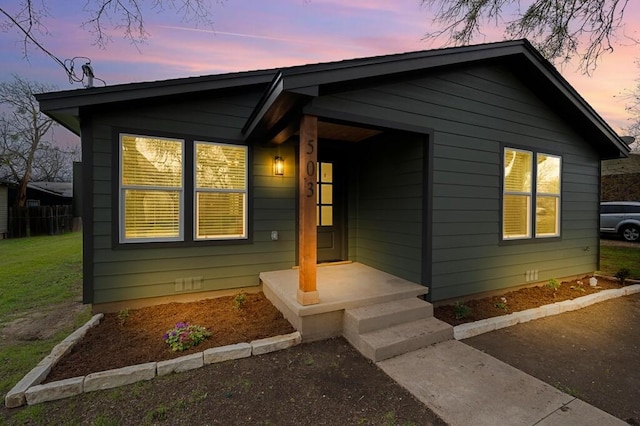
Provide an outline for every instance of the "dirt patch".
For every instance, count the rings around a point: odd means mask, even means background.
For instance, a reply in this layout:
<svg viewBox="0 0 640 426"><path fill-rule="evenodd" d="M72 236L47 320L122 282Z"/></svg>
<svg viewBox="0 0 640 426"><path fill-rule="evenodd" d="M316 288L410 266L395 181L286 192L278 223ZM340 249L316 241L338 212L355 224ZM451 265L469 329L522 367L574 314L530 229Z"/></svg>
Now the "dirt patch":
<svg viewBox="0 0 640 426"><path fill-rule="evenodd" d="M69 327L73 325L78 314L86 308L79 300L49 306L42 310L13 315L17 318L4 324L0 324L2 327L0 333L1 338L0 345L3 346L13 345L17 342L24 341L45 340L51 337L62 329Z"/></svg>
<svg viewBox="0 0 640 426"><path fill-rule="evenodd" d="M558 283L557 287L549 285L523 288L500 295L466 301L458 305L447 305L436 307L433 312L437 318L454 326L465 323L508 314L562 301L570 300L607 289L621 288L619 281L601 277L597 277L597 287L590 287L588 275L580 279Z"/></svg>

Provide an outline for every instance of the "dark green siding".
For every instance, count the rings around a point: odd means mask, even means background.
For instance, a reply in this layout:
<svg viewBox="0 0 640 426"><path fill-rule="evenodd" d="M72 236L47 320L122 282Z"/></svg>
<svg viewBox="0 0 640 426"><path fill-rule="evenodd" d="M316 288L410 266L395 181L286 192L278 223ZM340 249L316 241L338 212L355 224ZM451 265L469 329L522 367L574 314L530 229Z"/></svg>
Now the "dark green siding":
<svg viewBox="0 0 640 426"><path fill-rule="evenodd" d="M315 97L308 109L326 112L332 119L357 120L372 126L378 121L387 129L379 136L351 145L348 196L348 258L430 287L430 298L435 301L525 284L525 271L538 270L538 281L592 272L597 268L598 238L598 153L549 105L544 104L525 83L501 66L489 64L426 73L421 77ZM183 134L214 141L242 141L240 130L262 94L258 91L203 99L180 100L95 115L90 119L93 203L89 208L94 216L91 224L93 303L99 303L175 294L175 279L203 276L202 291L257 285L260 271L288 268L296 263L296 211L295 144L291 141L276 147L260 143L251 148L253 173L250 195L252 201L251 242L243 244L138 247L114 248L113 183L118 167L113 163L114 127L145 134L176 136ZM500 230L501 194L501 159L503 146L532 149L563 156L561 239L502 243ZM273 155L284 156L287 170L284 178L271 176ZM279 231L280 241L271 241L270 232ZM411 130L415 133L391 131L395 129Z"/></svg>
<svg viewBox="0 0 640 426"><path fill-rule="evenodd" d="M118 128L135 133L173 136L188 135L206 140L227 142L242 141L240 131L262 92L257 91L234 96L158 104L94 116L92 121L93 189L93 304L186 293L175 291L175 279L202 276L202 289L193 291L208 291L258 285L258 274L263 271L290 268L295 264L295 155L292 143L277 147L255 146L251 148L253 176L249 190L253 205L250 243L213 245L199 244L183 247L157 245L151 249L143 244L129 244L126 248L114 247L112 210L119 207L113 203L113 179L117 179L118 165L111 162L118 143L114 138L113 128ZM285 177L273 177L272 164L274 155L284 156L286 164ZM279 231L279 241L271 241L271 231Z"/></svg>
<svg viewBox="0 0 640 426"><path fill-rule="evenodd" d="M354 159L359 165L358 172L352 176L352 183L350 188L349 241L349 250L350 258L415 282L421 282L422 269L423 189L423 145L422 138L415 135L401 134L387 134L372 140L360 143L354 154Z"/></svg>
<svg viewBox="0 0 640 426"><path fill-rule="evenodd" d="M448 70L415 79L326 96L315 100L313 105L319 109L363 116L386 123L393 122L432 129L432 169L425 178L433 193L423 223L432 232L423 241L425 250L430 250L432 262L424 271L432 271L419 282L430 287L430 297L435 301L525 284L525 271L538 270L538 281L592 272L597 269L598 237L598 154L550 105L546 105L520 80L500 66L488 65L458 70ZM500 229L501 193L501 156L503 146L528 148L563 156L561 239L502 244ZM367 214L366 228L358 221L350 244L357 249L356 259L393 273L409 264L411 272L398 275L415 278L415 256L408 260L383 240L395 218L415 214L415 207L389 216L374 216L360 204L355 221ZM380 148L386 155L399 156L404 146L389 140L385 148ZM406 238L414 253L421 251L414 238ZM366 255L379 249L385 252L377 258ZM360 189L364 184L374 197L374 186L360 181ZM381 165L384 155L380 154L379 161L371 164ZM384 184L384 178L378 177L378 184ZM362 151L370 149L364 141ZM421 227L416 223L416 236Z"/></svg>

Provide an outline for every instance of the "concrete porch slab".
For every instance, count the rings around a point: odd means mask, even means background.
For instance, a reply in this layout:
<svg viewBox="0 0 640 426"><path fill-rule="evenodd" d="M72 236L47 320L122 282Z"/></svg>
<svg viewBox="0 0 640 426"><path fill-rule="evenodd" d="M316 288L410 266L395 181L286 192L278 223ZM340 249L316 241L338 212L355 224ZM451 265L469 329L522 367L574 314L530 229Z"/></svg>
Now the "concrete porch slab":
<svg viewBox="0 0 640 426"><path fill-rule="evenodd" d="M307 342L341 335L343 328L343 315L345 309L366 306L428 294L428 288L362 264L356 262L322 266L317 268L317 289L319 293L320 303L306 306L300 305L296 298L298 287L298 269L264 272L260 274L264 294L302 335L303 341Z"/></svg>

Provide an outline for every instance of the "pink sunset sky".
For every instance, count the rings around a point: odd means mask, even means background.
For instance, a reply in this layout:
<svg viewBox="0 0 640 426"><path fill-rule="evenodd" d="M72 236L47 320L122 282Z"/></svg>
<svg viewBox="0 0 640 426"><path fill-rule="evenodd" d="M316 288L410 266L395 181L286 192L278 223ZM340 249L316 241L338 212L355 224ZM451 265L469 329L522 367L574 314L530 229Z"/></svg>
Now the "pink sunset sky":
<svg viewBox="0 0 640 426"><path fill-rule="evenodd" d="M45 21L49 35L41 38L46 47L61 60L81 56L90 57L95 74L109 85L287 66L428 49L443 46L423 40L424 33L434 29L430 12L420 6L420 0L276 0L266 1L242 0L212 1L214 28L194 28L192 24L183 22L174 12L158 13L152 10L145 12L146 28L151 37L138 50L123 39L121 33L111 30L112 41L104 51L93 45L92 35L80 26L90 16L81 9L86 2L62 0L46 0L50 15ZM631 0L625 12L625 26L620 32L614 52L605 56L591 77L582 75L572 63L559 67L560 72L606 121L621 135L630 123L624 96L636 87L640 71L640 47L625 37L640 39L640 1ZM61 90L82 88L81 84L70 85L64 71L55 61L36 49L30 49L28 61L22 56L20 36L14 29L0 34L0 53L3 59L0 71L0 81L10 81L14 73L27 79L54 85ZM488 27L483 29L485 36L474 41L478 43L503 40L502 29ZM85 60L77 60L77 72ZM2 6L11 12L17 6Z"/></svg>

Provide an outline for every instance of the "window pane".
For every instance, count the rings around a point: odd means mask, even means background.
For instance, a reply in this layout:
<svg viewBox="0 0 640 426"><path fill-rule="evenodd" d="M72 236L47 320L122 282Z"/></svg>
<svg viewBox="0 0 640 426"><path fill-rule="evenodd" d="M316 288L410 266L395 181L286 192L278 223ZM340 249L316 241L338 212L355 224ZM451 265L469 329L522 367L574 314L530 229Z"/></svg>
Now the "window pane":
<svg viewBox="0 0 640 426"><path fill-rule="evenodd" d="M537 154L537 193L554 194L560 194L560 157L543 154Z"/></svg>
<svg viewBox="0 0 640 426"><path fill-rule="evenodd" d="M538 196L536 199L536 236L553 236L558 235L558 226L559 210L558 205L559 201L559 197L552 197Z"/></svg>
<svg viewBox="0 0 640 426"><path fill-rule="evenodd" d="M504 188L505 192L531 192L531 187L532 157L532 152L521 151L510 149L505 149L504 168Z"/></svg>
<svg viewBox="0 0 640 426"><path fill-rule="evenodd" d="M127 186L135 185L142 186L167 187L182 187L182 141L142 137L127 135L122 135L122 185Z"/></svg>
<svg viewBox="0 0 640 426"><path fill-rule="evenodd" d="M164 241L182 239L182 209L183 161L184 141L179 140L120 134L121 161L120 166L121 227L120 234L121 242L132 240Z"/></svg>
<svg viewBox="0 0 640 426"><path fill-rule="evenodd" d="M248 150L246 146L229 145L205 142L195 142L195 190L196 204L195 231L197 239L234 238L245 238L247 234L246 227L246 205L247 183Z"/></svg>
<svg viewBox="0 0 640 426"><path fill-rule="evenodd" d="M245 228L245 193L237 193L199 192L197 195L196 217L197 227L197 238L243 237L246 235Z"/></svg>
<svg viewBox="0 0 640 426"><path fill-rule="evenodd" d="M530 196L514 195L505 195L504 197L503 216L503 236L505 239L514 238L526 238L530 237L529 213L530 205Z"/></svg>
<svg viewBox="0 0 640 426"><path fill-rule="evenodd" d="M133 190L125 190L124 196L125 238L129 239L138 238L171 237L178 237L180 232L179 226L180 220L179 206L180 206L180 191L155 191Z"/></svg>
<svg viewBox="0 0 640 426"><path fill-rule="evenodd" d="M196 145L196 187L198 188L246 190L247 160L247 148L243 146L235 146L198 142Z"/></svg>

